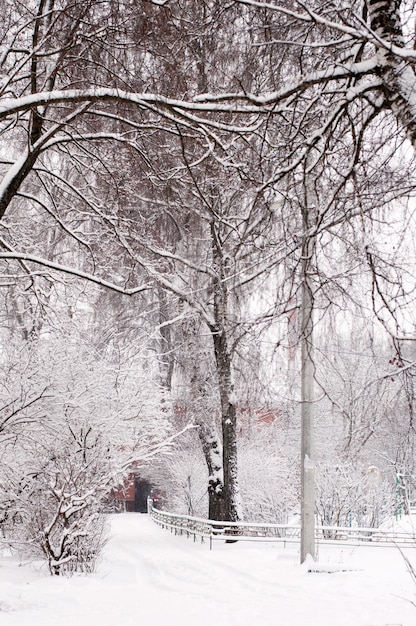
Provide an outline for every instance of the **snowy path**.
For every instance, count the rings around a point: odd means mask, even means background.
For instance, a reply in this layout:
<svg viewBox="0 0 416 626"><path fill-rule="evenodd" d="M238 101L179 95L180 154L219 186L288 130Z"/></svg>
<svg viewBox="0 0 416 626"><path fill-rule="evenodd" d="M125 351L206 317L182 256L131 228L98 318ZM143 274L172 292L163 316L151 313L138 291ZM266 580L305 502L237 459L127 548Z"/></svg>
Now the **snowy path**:
<svg viewBox="0 0 416 626"><path fill-rule="evenodd" d="M138 626L142 624L160 626L324 626L416 626L416 607L409 600L416 602L416 589L400 555L395 549L366 547L329 549L321 554L321 561L357 569L345 572L310 574L298 564L298 548L271 544L216 544L210 553L208 546L180 537L176 537L154 525L145 515L127 514L113 517L111 538L97 573L91 577L51 578L31 564L19 567L17 563L0 558L0 626ZM416 566L416 548L407 550Z"/></svg>

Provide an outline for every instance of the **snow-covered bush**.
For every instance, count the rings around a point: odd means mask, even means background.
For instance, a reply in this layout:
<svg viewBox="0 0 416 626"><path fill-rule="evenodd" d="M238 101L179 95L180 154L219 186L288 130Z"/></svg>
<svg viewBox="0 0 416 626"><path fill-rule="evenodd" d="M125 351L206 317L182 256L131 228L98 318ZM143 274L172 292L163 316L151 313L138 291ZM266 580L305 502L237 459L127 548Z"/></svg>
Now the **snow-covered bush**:
<svg viewBox="0 0 416 626"><path fill-rule="evenodd" d="M273 439L268 441L266 435L261 433L241 447L239 461L239 473L244 517L246 521L276 523L287 523L289 516L298 508L299 498L299 477L296 464Z"/></svg>
<svg viewBox="0 0 416 626"><path fill-rule="evenodd" d="M300 478L297 445L291 441L291 429L288 418L273 410L254 411L251 416L244 421L239 440L239 477L244 520L251 522L280 523L287 523L292 514L298 510L300 493ZM271 420L266 419L270 414L274 418Z"/></svg>
<svg viewBox="0 0 416 626"><path fill-rule="evenodd" d="M69 424L58 416L53 420L47 420L20 434L15 443L1 450L0 477L0 523L3 536L10 545L26 556L46 559L50 572L55 575L92 571L105 539L104 517L101 513L101 503L112 487L120 484L127 470L125 465L117 459L102 432L91 424L89 428L73 420Z"/></svg>
<svg viewBox="0 0 416 626"><path fill-rule="evenodd" d="M104 519L100 512L102 498L110 489L115 478L101 450L97 447L88 459L78 455L67 437L67 447L58 446L44 450L37 464L33 458L33 469L21 483L17 498L21 515L21 532L35 557L42 555L46 558L51 574L68 574L76 571L89 572L94 569L95 563L105 540Z"/></svg>
<svg viewBox="0 0 416 626"><path fill-rule="evenodd" d="M163 479L163 484L168 496L167 507L176 513L200 517L207 517L208 505L208 494L207 490L208 478L208 472L201 452L195 445L188 449L179 450L164 462Z"/></svg>
<svg viewBox="0 0 416 626"><path fill-rule="evenodd" d="M112 361L91 350L88 341L74 332L63 344L50 336L37 346L35 362L37 367L27 368L21 377L26 396L9 386L10 399L7 404L12 416L0 432L0 530L12 546L33 556L46 558L51 574L66 574L92 571L105 539L104 517L101 513L102 503L113 487L120 487L133 464L162 449L172 433L168 416L162 407L160 385L142 366L139 360L116 367ZM46 389L45 393L31 393L32 388ZM22 408L21 400L27 398Z"/></svg>
<svg viewBox="0 0 416 626"><path fill-rule="evenodd" d="M3 459L0 459L2 466L0 485L0 534L3 539L13 539L15 534L16 528L21 526L20 525L22 517L19 510L19 506L16 494L16 489L9 468L3 463Z"/></svg>
<svg viewBox="0 0 416 626"><path fill-rule="evenodd" d="M387 479L382 476L379 469L375 466L365 467L360 467L350 464L318 467L316 485L316 510L319 522L323 525L345 527L354 525L364 527L377 527L388 517L394 513L394 487Z"/></svg>

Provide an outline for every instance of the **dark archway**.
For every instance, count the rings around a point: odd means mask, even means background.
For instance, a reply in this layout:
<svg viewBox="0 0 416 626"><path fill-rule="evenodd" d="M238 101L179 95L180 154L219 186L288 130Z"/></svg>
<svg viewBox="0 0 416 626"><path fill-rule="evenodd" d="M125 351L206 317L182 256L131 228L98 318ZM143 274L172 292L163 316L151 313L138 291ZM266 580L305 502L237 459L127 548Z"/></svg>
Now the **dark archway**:
<svg viewBox="0 0 416 626"><path fill-rule="evenodd" d="M151 493L152 489L151 483L147 480L139 477L135 477L134 485L135 487L134 512L147 513L147 500Z"/></svg>

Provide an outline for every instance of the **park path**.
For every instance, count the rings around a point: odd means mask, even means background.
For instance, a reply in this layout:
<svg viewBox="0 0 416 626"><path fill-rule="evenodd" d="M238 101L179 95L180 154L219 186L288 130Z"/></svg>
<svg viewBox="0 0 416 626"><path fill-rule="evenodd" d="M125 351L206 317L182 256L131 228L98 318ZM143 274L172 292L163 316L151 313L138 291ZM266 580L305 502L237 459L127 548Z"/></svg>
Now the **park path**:
<svg viewBox="0 0 416 626"><path fill-rule="evenodd" d="M306 626L414 626L416 622L416 588L398 551L391 548L337 548L321 549L321 561L329 564L331 570L345 569L350 571L310 574L299 562L298 545L242 543L226 544L216 542L211 552L207 544L194 543L192 539L173 535L157 526L145 515L131 513L112 516L110 537L96 574L69 578L51 577L37 565L0 558L0 626L136 626L141 623L150 626Z"/></svg>

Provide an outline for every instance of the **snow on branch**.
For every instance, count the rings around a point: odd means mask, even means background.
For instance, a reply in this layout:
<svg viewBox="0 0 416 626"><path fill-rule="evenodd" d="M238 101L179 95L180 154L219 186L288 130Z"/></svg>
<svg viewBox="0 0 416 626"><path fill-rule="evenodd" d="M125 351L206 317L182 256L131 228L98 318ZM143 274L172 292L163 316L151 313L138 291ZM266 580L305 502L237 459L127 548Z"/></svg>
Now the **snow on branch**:
<svg viewBox="0 0 416 626"><path fill-rule="evenodd" d="M10 252L0 253L0 259L10 259L34 263L56 271L71 275L75 277L83 279L124 295L133 295L151 288L149 284L140 285L134 288L128 289L105 280L87 272L82 271L76 268L53 262L46 259L29 254Z"/></svg>
<svg viewBox="0 0 416 626"><path fill-rule="evenodd" d="M257 108L242 107L238 108L233 105L214 106L201 103L169 98L160 95L145 93L134 93L118 89L104 88L94 88L83 90L55 90L47 92L41 92L15 98L4 98L0 106L0 121L19 112L29 111L35 107L56 104L114 102L124 102L133 104L142 109L152 110L158 114L166 117L170 114L174 114L173 122L180 123L192 122L192 124L210 126L218 129L231 130L235 132L254 132L258 126L258 122L249 126L235 126L208 119L201 119L192 115L192 113L205 112L250 113L259 113Z"/></svg>

